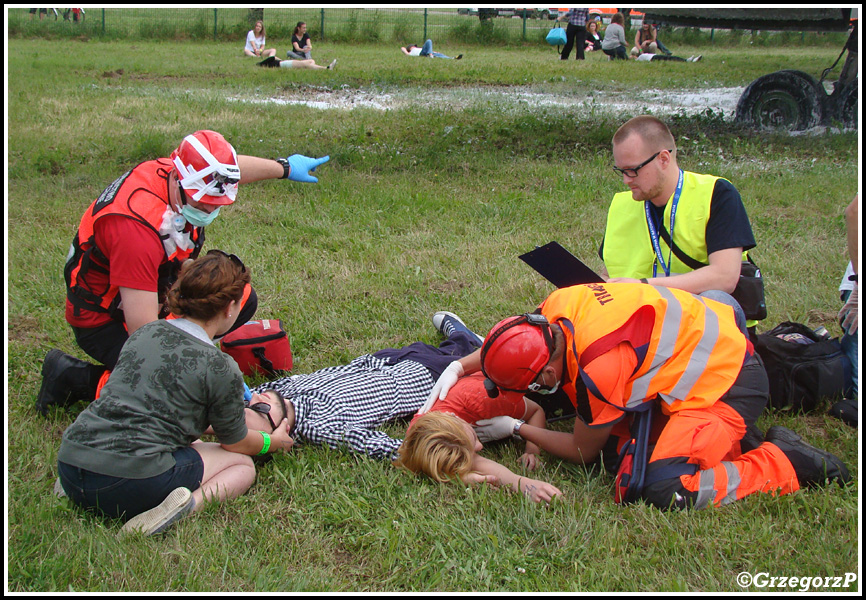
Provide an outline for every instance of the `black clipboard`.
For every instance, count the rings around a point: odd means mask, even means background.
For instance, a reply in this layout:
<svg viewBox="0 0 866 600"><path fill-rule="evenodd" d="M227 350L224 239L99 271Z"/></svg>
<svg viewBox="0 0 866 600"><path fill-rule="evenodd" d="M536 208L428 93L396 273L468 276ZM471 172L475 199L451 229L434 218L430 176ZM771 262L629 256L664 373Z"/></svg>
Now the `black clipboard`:
<svg viewBox="0 0 866 600"><path fill-rule="evenodd" d="M604 279L555 241L518 256L518 257L558 288L568 287L574 285L592 283L604 283Z"/></svg>

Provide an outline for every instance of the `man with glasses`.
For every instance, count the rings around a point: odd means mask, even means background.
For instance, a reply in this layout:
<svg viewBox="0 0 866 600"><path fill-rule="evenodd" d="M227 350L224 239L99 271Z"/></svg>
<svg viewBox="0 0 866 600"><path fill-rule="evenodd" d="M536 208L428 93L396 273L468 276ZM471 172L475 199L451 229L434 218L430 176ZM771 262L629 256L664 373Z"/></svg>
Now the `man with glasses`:
<svg viewBox="0 0 866 600"><path fill-rule="evenodd" d="M273 160L237 154L221 134L207 129L186 136L170 157L142 162L109 185L85 212L71 245L64 273L67 286L66 318L73 330L78 346L100 364L90 364L52 348L42 365L43 382L36 401L36 409L45 416L50 406L64 406L79 400L92 400L115 364L126 338L143 325L168 315L162 305L166 293L177 278L183 262L198 257L205 239L204 229L217 217L222 207L234 204L239 185L261 180L285 178L301 182L317 182L309 173L330 158L313 159L298 155ZM234 327L249 321L258 305L254 291L249 286L244 295L243 310Z"/></svg>
<svg viewBox="0 0 866 600"><path fill-rule="evenodd" d="M613 137L613 167L629 190L615 195L609 209L605 235L599 251L611 282L638 282L679 289L729 303L735 308L740 324L744 328L745 316L737 303L730 296L739 282L744 252L756 246L748 217L739 193L729 181L719 177L684 171L678 165L676 144L668 127L656 117L638 116L623 124Z"/></svg>

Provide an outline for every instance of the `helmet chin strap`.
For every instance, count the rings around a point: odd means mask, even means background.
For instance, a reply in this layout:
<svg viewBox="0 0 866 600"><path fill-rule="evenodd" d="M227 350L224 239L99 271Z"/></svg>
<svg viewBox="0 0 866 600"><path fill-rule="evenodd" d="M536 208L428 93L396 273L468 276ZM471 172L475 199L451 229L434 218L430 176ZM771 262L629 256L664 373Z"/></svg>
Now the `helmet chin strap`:
<svg viewBox="0 0 866 600"><path fill-rule="evenodd" d="M174 212L180 214L182 207L187 204L186 194L184 192L177 174L176 170L172 171L175 179L176 189L176 198L170 200Z"/></svg>

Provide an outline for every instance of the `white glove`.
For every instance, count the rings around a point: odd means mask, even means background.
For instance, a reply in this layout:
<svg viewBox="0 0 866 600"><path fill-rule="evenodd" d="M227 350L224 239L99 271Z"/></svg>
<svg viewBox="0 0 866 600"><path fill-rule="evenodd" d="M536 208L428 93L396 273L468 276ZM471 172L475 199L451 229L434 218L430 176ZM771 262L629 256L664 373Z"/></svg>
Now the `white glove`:
<svg viewBox="0 0 866 600"><path fill-rule="evenodd" d="M858 328L858 309L859 301L858 286L855 284L854 288L845 304L840 311L838 315L842 329L849 335L855 335Z"/></svg>
<svg viewBox="0 0 866 600"><path fill-rule="evenodd" d="M475 431L480 442L484 443L507 438L513 435L514 425L519 421L509 416L499 416L491 419L480 420L476 422Z"/></svg>
<svg viewBox="0 0 866 600"><path fill-rule="evenodd" d="M435 402L440 399L444 399L451 388L464 374L464 370L462 364L458 361L452 361L443 372L435 384L427 400L418 412L418 414L424 414L430 410Z"/></svg>

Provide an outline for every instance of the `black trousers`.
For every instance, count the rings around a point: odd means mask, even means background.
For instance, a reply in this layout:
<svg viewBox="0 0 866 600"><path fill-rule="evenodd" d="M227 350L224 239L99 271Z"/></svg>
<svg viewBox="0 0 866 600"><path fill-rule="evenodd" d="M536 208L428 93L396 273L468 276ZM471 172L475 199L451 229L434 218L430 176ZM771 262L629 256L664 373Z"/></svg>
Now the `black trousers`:
<svg viewBox="0 0 866 600"><path fill-rule="evenodd" d="M569 23L566 29L566 34L567 40L565 45L561 54L561 60L568 60L573 47L576 52L576 60L585 60L585 49L586 31L585 26L581 26L573 25Z"/></svg>
<svg viewBox="0 0 866 600"><path fill-rule="evenodd" d="M115 321L102 326L91 328L84 328L72 327L78 346L91 357L103 365L109 370L113 370L117 362L121 349L129 336L124 323ZM257 308L257 296L255 290L251 288L251 293L242 307L236 322L229 331L233 331L253 318Z"/></svg>

